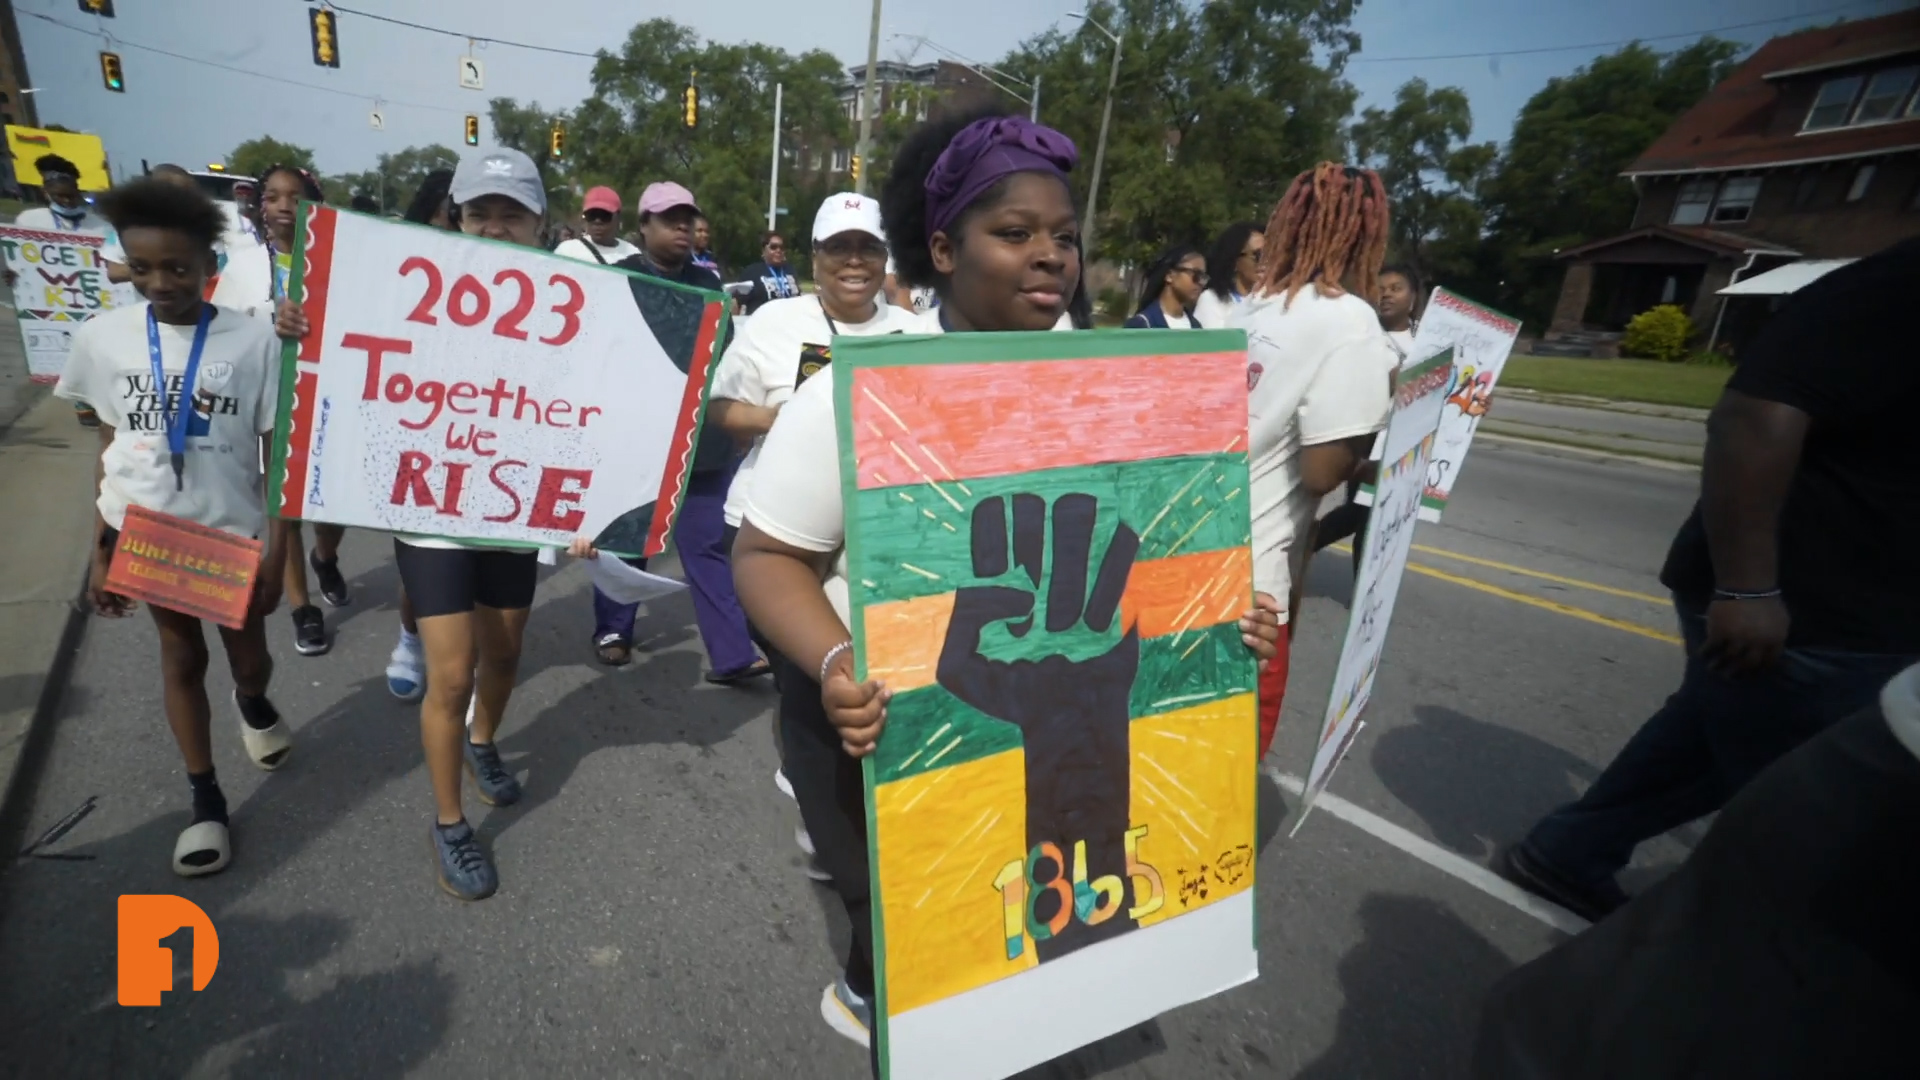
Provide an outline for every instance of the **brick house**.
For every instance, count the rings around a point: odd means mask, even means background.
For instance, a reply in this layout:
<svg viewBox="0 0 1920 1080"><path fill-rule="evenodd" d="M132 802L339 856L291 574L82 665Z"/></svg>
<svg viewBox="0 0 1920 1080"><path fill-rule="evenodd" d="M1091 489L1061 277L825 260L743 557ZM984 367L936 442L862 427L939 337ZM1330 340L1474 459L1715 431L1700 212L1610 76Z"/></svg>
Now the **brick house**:
<svg viewBox="0 0 1920 1080"><path fill-rule="evenodd" d="M1920 233L1920 9L1781 36L1765 43L1643 152L1626 171L1640 197L1631 230L1556 253L1567 269L1548 340L1617 331L1636 314L1659 303L1675 303L1688 310L1703 338L1738 347L1786 296L1830 269Z"/></svg>

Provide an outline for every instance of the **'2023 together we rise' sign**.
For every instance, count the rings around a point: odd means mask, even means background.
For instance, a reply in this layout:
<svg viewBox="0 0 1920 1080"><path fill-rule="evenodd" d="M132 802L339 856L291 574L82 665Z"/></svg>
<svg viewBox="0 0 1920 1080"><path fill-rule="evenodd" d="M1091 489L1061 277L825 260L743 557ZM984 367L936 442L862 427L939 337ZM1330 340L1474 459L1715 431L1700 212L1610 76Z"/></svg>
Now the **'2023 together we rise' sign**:
<svg viewBox="0 0 1920 1080"><path fill-rule="evenodd" d="M564 546L575 536L598 537L601 547L624 554L658 554L681 499L699 425L712 356L727 324L723 297L613 268L559 258L540 251L309 205L302 209L291 292L303 298L311 332L285 350L270 500L281 516L410 534L524 546Z"/></svg>

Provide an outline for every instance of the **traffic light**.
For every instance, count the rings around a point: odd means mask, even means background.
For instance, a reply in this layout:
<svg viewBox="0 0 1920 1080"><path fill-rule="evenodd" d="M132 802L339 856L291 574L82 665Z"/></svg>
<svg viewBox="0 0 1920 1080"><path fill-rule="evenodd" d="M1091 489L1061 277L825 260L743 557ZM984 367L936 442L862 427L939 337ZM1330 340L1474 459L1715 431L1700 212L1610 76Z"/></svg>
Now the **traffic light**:
<svg viewBox="0 0 1920 1080"><path fill-rule="evenodd" d="M465 116L465 141L467 146L477 146L479 142L479 117L470 114Z"/></svg>
<svg viewBox="0 0 1920 1080"><path fill-rule="evenodd" d="M850 173L851 179L857 182L860 178L862 163L860 155L856 154L851 156L850 167Z"/></svg>
<svg viewBox="0 0 1920 1080"><path fill-rule="evenodd" d="M698 91L695 85L689 83L684 93L684 122L686 127L690 129L697 127L698 115Z"/></svg>
<svg viewBox="0 0 1920 1080"><path fill-rule="evenodd" d="M318 65L339 69L340 63L337 36L337 20L333 11L323 6L309 11L313 62Z"/></svg>
<svg viewBox="0 0 1920 1080"><path fill-rule="evenodd" d="M551 130L550 139L550 156L557 161L563 157L565 141L565 132L563 124L559 121L555 121Z"/></svg>
<svg viewBox="0 0 1920 1080"><path fill-rule="evenodd" d="M115 12L112 0L78 0L78 7L85 14L90 14L107 18L115 18Z"/></svg>
<svg viewBox="0 0 1920 1080"><path fill-rule="evenodd" d="M118 53L102 51L99 55L103 82L108 91L125 93L125 86L121 58Z"/></svg>

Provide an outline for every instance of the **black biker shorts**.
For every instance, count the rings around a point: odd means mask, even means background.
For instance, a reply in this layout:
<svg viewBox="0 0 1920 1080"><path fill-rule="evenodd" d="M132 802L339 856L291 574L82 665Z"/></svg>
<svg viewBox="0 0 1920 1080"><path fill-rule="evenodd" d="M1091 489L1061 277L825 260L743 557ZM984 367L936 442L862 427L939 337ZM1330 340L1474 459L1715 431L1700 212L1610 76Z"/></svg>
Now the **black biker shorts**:
<svg viewBox="0 0 1920 1080"><path fill-rule="evenodd" d="M503 610L530 609L536 588L538 571L537 552L526 550L460 548L454 549L417 546L395 538L396 561L403 586L418 619L472 612L477 605Z"/></svg>

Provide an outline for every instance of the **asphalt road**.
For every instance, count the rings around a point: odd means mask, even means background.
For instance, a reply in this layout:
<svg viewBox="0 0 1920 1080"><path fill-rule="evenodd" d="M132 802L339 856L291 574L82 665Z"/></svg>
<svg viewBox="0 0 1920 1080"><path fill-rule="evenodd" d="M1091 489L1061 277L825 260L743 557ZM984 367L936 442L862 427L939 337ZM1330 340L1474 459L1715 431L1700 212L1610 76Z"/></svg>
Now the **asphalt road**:
<svg viewBox="0 0 1920 1080"><path fill-rule="evenodd" d="M1581 407L1526 399L1511 394L1498 395L1483 424L1488 431L1500 434L1576 444L1626 453L1689 460L1697 463L1706 443L1705 425L1701 420L1683 415L1662 415L1660 410L1635 411Z"/></svg>
<svg viewBox="0 0 1920 1080"><path fill-rule="evenodd" d="M220 877L184 883L167 869L171 846L186 817L186 784L159 709L156 647L145 619L91 624L27 830L31 837L92 795L99 807L45 858L14 861L0 885L0 1076L191 1076L848 1078L863 1074L864 1053L827 1030L816 1009L847 932L828 895L801 877L790 804L774 790L768 691L707 688L685 598L658 605L642 622L645 653L632 668L613 672L590 661L585 573L565 567L542 584L502 748L529 793L516 809L469 808L500 864L504 887L487 903L460 905L432 886L425 829L431 809L412 709L388 698L381 675L396 619L389 542L355 533L344 554L357 599L330 619L338 644L327 658L298 658L283 614L271 624L280 664L273 693L299 739L289 767L268 777L246 763L227 711L217 713L216 760L234 810L236 862ZM1257 877L1262 978L1034 1070L1032 1078L1439 1078L1463 1075L1482 994L1497 977L1559 941L1559 933L1448 865L1447 852L1475 862L1580 788L1677 682L1681 662L1653 574L1698 485L1694 473L1483 443L1468 464L1445 525L1421 527L1366 732L1334 781L1331 799L1288 839L1294 798L1269 787ZM158 1010L115 1004L115 908L121 893L182 893L206 909L220 931L220 970L205 992L177 992ZM1269 763L1276 774L1300 774L1327 697L1350 590L1346 557L1329 552L1311 570L1281 741ZM1645 883L1684 854L1679 841L1648 845L1627 884ZM215 653L215 701L230 687Z"/></svg>

